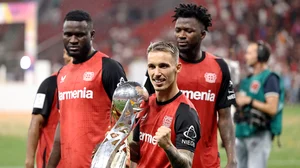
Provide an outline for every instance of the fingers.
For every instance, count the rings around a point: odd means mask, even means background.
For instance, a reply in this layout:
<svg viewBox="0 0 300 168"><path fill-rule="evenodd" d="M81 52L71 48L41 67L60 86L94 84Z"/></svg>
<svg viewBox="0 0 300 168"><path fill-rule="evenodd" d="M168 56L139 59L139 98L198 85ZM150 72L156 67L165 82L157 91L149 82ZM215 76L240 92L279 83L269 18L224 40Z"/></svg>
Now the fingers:
<svg viewBox="0 0 300 168"><path fill-rule="evenodd" d="M157 141L158 146L159 146L164 149L168 148L172 143L171 140L171 129L167 127L163 126L161 126L161 128L160 126L155 134L154 139L158 140Z"/></svg>
<svg viewBox="0 0 300 168"><path fill-rule="evenodd" d="M160 126L155 134L155 138L158 140L162 138L163 137L167 136L169 136L167 135L171 133L171 129L167 127L163 126L161 126L161 128Z"/></svg>
<svg viewBox="0 0 300 168"><path fill-rule="evenodd" d="M101 144L97 144L93 151L92 150L92 154L91 158L93 159L94 156L100 145Z"/></svg>
<svg viewBox="0 0 300 168"><path fill-rule="evenodd" d="M167 133L171 132L171 129L165 126L162 126L158 128L157 133Z"/></svg>
<svg viewBox="0 0 300 168"><path fill-rule="evenodd" d="M141 109L148 107L148 101L142 101L141 105L140 103L140 108L143 108Z"/></svg>

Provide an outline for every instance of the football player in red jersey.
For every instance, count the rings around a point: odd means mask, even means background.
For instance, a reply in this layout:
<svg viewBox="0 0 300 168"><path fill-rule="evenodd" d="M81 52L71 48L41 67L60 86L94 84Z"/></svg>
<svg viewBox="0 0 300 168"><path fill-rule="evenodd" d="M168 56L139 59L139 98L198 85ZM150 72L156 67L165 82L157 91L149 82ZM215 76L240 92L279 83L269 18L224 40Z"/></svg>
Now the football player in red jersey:
<svg viewBox="0 0 300 168"><path fill-rule="evenodd" d="M209 53L201 50L201 42L205 37L209 27L212 26L211 17L206 8L192 4L181 4L175 8L175 15L173 16L175 23L175 35L180 54L180 61L182 65L182 69L178 76L177 81L179 89L183 92L185 96L191 100L198 112L201 123L201 131L202 129L201 139L198 144L195 151L193 163L193 168L215 168L220 167L220 160L218 151L217 134L217 128L219 128L220 134L226 150L227 158L227 168L232 168L236 167L235 140L235 136L232 118L230 112L230 108L233 103L235 103L235 95L232 84L228 67L224 60ZM150 94L154 92L150 80L148 79L145 84L145 86Z"/></svg>
<svg viewBox="0 0 300 168"><path fill-rule="evenodd" d="M112 96L117 85L122 78L126 80L125 73L121 64L102 53L95 50L92 46L92 42L95 34L91 17L87 12L79 10L69 11L65 17L63 27L63 42L68 54L73 58L72 62L62 68L59 72L57 78L58 98L58 102L60 114L60 119L55 137L53 148L47 167L56 167L61 159L64 167L80 168L83 167L90 167L91 163L91 154L96 145L103 140L110 124L110 112Z"/></svg>
<svg viewBox="0 0 300 168"><path fill-rule="evenodd" d="M57 97L57 90L56 92L57 87L56 82L57 74L55 73L49 77L44 80L41 84L37 92L33 108L32 115L31 123L28 132L27 148L25 164L25 168L34 168L34 160L36 154L36 163L38 168L42 168L46 166L49 158L53 143L56 126L59 120L59 115L57 107L56 109ZM65 64L68 64L72 58L68 56L65 50L63 56Z"/></svg>
<svg viewBox="0 0 300 168"><path fill-rule="evenodd" d="M155 90L155 94L150 97L148 102L149 108L148 112L141 113L140 121L133 134L133 142L130 143L131 151L131 160L137 163L138 168L158 167L161 168L188 168L192 166L193 157L197 142L200 138L200 122L196 111L193 105L182 93L178 88L176 82L177 76L181 69L181 63L178 62L179 53L178 49L174 44L166 42L157 42L149 45L147 52L148 54L148 71L150 78Z"/></svg>

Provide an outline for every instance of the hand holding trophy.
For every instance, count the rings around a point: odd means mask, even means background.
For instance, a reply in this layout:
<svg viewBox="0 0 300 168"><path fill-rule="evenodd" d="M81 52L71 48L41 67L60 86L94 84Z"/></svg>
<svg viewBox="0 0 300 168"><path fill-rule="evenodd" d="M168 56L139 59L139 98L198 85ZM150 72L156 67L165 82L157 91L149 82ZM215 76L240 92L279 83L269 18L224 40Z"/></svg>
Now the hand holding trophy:
<svg viewBox="0 0 300 168"><path fill-rule="evenodd" d="M147 90L137 82L129 81L127 82L121 79L113 95L112 105L111 112L111 118L117 121L113 127L107 134L105 138L100 145L95 154L92 161L91 168L124 168L126 164L127 157L126 150L125 151L122 149L126 148L126 144L124 142L134 127L135 120L137 113L143 110L140 106L144 100L148 100L149 96Z"/></svg>

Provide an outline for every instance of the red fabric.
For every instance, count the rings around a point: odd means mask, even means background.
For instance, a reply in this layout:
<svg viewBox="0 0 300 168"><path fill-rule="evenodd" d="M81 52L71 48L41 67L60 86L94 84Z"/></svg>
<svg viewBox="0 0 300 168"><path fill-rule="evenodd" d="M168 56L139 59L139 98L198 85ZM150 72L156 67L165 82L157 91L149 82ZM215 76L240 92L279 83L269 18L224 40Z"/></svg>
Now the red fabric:
<svg viewBox="0 0 300 168"><path fill-rule="evenodd" d="M54 97L50 114L46 124L45 127L42 128L41 133L38 144L37 152L36 157L37 168L42 168L47 165L51 152L53 144L54 137L56 129L57 124L59 120L59 114L58 110L56 106L57 100L57 92Z"/></svg>
<svg viewBox="0 0 300 168"><path fill-rule="evenodd" d="M156 100L156 96L154 93L149 99L150 111L146 115L146 117L142 117L140 123L140 159L137 167L140 168L171 168L171 165L164 150L157 145L157 141L153 138L158 128L164 125L169 125L169 128L171 128L171 140L174 146L175 144L176 137L175 133L174 126L177 108L179 107L180 103L184 103L189 105L194 108L190 101L183 95L181 95L171 102L165 105L157 105Z"/></svg>
<svg viewBox="0 0 300 168"><path fill-rule="evenodd" d="M220 167L220 159L218 156L217 131L217 115L215 107L218 93L222 82L222 73L221 69L219 65L216 61L218 58L206 52L206 58L199 63L188 63L180 59L182 65L182 69L178 76L178 80L177 81L179 89L189 98L194 105L198 113L201 123L201 138L197 145L194 155L193 168L215 168ZM211 78L208 74L205 78L205 73L216 74L216 81L211 83L207 82Z"/></svg>
<svg viewBox="0 0 300 168"><path fill-rule="evenodd" d="M74 64L70 63L60 71L57 79L59 95L59 103L61 118L60 117L61 137L61 159L63 163L63 167L82 168L90 167L91 161L91 155L95 146L103 140L110 124L110 110L111 102L104 89L102 82L102 58L107 56L100 52L97 52L92 58L85 62L80 64Z"/></svg>

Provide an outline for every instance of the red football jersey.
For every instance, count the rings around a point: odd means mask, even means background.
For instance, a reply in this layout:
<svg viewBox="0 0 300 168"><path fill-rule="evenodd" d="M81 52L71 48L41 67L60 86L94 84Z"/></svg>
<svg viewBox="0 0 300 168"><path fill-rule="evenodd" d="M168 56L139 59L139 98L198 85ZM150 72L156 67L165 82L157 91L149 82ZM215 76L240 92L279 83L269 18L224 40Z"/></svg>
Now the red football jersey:
<svg viewBox="0 0 300 168"><path fill-rule="evenodd" d="M49 159L51 152L53 144L54 137L56 129L57 124L59 120L59 114L58 110L56 106L57 98L57 93L55 93L55 97L52 104L50 116L46 122L47 123L46 126L41 129L41 133L38 145L37 154L36 161L37 159L37 167L40 168L45 167L45 166Z"/></svg>
<svg viewBox="0 0 300 168"><path fill-rule="evenodd" d="M180 62L182 63L182 67L181 71L178 75L177 82L179 88L187 98L189 98L194 105L198 113L201 123L201 139L197 145L194 155L193 168L213 168L220 167L220 160L218 151L217 136L217 111L223 108L230 107L235 101L235 97L228 67L224 60L211 54L206 52L202 52L203 57L198 62L191 62L180 57ZM145 86L150 94L155 92L149 78L146 79Z"/></svg>
<svg viewBox="0 0 300 168"><path fill-rule="evenodd" d="M138 168L170 168L171 165L164 150L157 145L157 140L153 137L157 131L158 127L165 126L171 128L171 140L174 146L178 149L183 149L188 150L194 152L197 143L200 138L200 125L198 116L191 102L184 96L179 92L176 96L168 101L164 102L157 102L155 93L149 99L149 104L150 108L149 112L142 116L139 124L137 129L134 130L134 135L133 140L139 142L140 146L140 159L138 163Z"/></svg>
<svg viewBox="0 0 300 168"><path fill-rule="evenodd" d="M89 60L79 64L70 63L60 70L57 79L60 115L61 143L61 159L64 167L80 168L85 167L90 167L91 161L91 154L96 145L101 142L104 138L110 123L110 116L111 100L114 90L117 86L117 84L122 76L126 81L125 73L121 65L117 62L109 58L100 52L96 52Z"/></svg>
<svg viewBox="0 0 300 168"><path fill-rule="evenodd" d="M215 168L220 167L220 160L218 151L217 136L217 110L228 107L233 104L235 99L233 90L228 67L224 60L209 53L203 52L203 56L201 60L197 62L189 62L180 57L180 61L182 64L182 69L178 76L178 81L177 79L178 86L185 96L191 100L197 110L201 123L201 139L197 145L194 156L193 168Z"/></svg>
<svg viewBox="0 0 300 168"><path fill-rule="evenodd" d="M56 81L57 77L55 73L53 75L45 79L41 84L37 92L36 97L33 108L32 114L36 114L35 115L39 114L43 116L45 120L45 124L44 125L41 129L40 137L39 138L36 156L36 163L38 168L42 168L46 166L52 149L54 137L56 129L57 124L59 120L59 115L57 107L56 109L57 101L57 88Z"/></svg>

